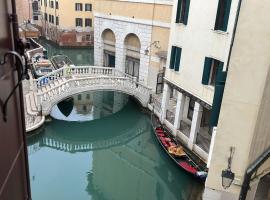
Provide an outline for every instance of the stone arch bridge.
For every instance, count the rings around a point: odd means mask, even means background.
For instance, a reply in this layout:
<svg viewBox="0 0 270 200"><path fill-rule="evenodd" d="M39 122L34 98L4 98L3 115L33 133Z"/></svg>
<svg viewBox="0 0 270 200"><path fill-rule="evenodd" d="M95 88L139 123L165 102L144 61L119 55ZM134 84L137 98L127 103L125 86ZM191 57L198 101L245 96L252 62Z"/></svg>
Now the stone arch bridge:
<svg viewBox="0 0 270 200"><path fill-rule="evenodd" d="M117 91L130 95L136 98L142 105L142 106L146 107L150 99L151 89L138 82L131 76L114 68L110 68L93 66L74 66L70 67L63 67L37 79L32 79L32 87L34 91L35 101L36 106L37 110L42 112L42 115L48 115L54 105L63 100L75 94L88 91L100 90Z"/></svg>

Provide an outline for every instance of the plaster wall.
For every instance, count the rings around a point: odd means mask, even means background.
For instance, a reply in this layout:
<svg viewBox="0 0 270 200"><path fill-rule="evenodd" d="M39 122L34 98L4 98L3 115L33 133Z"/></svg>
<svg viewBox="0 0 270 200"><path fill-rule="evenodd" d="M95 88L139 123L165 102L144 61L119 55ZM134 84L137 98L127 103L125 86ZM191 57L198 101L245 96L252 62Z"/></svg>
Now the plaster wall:
<svg viewBox="0 0 270 200"><path fill-rule="evenodd" d="M231 187L226 191L238 197L241 185L245 171L251 162L255 160L269 145L269 83L270 43L269 39L270 31L270 27L266 25L270 16L269 10L270 8L270 2L266 0L260 1L243 1L241 7L237 29L225 88L215 142L214 143L213 154L210 164L209 175L206 182L206 191L211 190L218 191L222 197L225 192L221 185L221 171L227 168L227 162L230 146L235 146L235 152L232 163L232 171L235 173L236 177ZM264 169L269 168L269 162L264 165Z"/></svg>

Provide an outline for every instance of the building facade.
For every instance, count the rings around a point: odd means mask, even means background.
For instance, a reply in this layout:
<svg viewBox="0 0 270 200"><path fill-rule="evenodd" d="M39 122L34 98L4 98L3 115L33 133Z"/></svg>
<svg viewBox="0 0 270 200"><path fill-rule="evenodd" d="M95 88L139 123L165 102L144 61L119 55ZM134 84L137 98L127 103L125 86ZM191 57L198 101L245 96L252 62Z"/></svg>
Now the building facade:
<svg viewBox="0 0 270 200"><path fill-rule="evenodd" d="M32 0L16 0L16 11L18 19L18 23L21 24L27 22L27 21L32 19Z"/></svg>
<svg viewBox="0 0 270 200"><path fill-rule="evenodd" d="M216 89L216 83L221 79L226 77L226 62L228 57L232 36L238 2L239 1L208 0L207 2L201 1L178 0L174 2L171 28L169 48L167 66L165 76L165 83L162 104L161 120L169 127L173 130L174 134L181 138L188 148L194 151L207 163L214 127L216 126L219 106L215 102L220 96L220 89ZM175 105L170 107L170 100L175 100Z"/></svg>
<svg viewBox="0 0 270 200"><path fill-rule="evenodd" d="M269 17L270 1L263 0L258 2L252 1L243 1L239 6L239 16L230 58L228 68L227 78L222 101L219 120L213 145L208 178L207 177L204 199L209 200L217 200L226 199L235 200L239 199L254 200L263 200L270 199L270 161L269 157L270 149L269 115L270 109L270 83L269 79L270 69L269 65L270 61L270 43L269 39L270 27L267 26ZM231 186L225 190L222 186L222 171L229 168L234 174L234 179ZM227 160L230 156L230 148L234 149L231 159L231 163ZM251 176L248 182L249 173ZM261 163L261 165L256 164Z"/></svg>
<svg viewBox="0 0 270 200"><path fill-rule="evenodd" d="M137 1L131 0L124 1L116 0L111 1L103 0L95 1L94 24L94 34L95 38L94 43L94 51L95 65L109 67L114 67L132 76L139 82L146 84L159 94L162 90L162 77L158 81L158 77L162 75L166 60L170 27L172 5L174 1L170 0L158 0L154 1L150 0Z"/></svg>
<svg viewBox="0 0 270 200"><path fill-rule="evenodd" d="M266 28L268 12L270 5L268 1L255 2L236 0L217 0L199 1L179 0L174 2L167 64L160 118L188 148L199 155L207 164L209 170L203 199L214 200L243 199L245 192L247 193L247 199L270 199L270 159L267 159L266 154L270 147L268 118L269 108L269 44L268 37L270 30ZM226 177L222 171L230 170L234 175L232 184L227 189L223 182ZM251 171L261 159L265 156L264 162L252 173L249 180L245 173Z"/></svg>
<svg viewBox="0 0 270 200"><path fill-rule="evenodd" d="M93 45L93 0L86 0L70 1L66 0L62 1L54 0L39 0L40 10L40 17L34 20L40 26L42 31L42 35L48 39L53 41L57 43L61 46L88 46Z"/></svg>

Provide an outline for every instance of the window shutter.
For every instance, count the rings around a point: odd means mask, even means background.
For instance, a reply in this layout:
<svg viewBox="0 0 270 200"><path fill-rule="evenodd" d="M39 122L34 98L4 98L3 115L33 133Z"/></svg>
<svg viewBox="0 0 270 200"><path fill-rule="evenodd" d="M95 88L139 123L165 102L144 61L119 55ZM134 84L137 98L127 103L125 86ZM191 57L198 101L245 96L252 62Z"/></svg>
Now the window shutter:
<svg viewBox="0 0 270 200"><path fill-rule="evenodd" d="M215 85L219 84L223 82L224 82L224 74L223 69L224 63L220 61L219 62L217 72L215 83Z"/></svg>
<svg viewBox="0 0 270 200"><path fill-rule="evenodd" d="M231 4L231 0L226 0L225 3L225 12L223 20L223 24L221 28L223 31L227 31L227 27L230 13Z"/></svg>
<svg viewBox="0 0 270 200"><path fill-rule="evenodd" d="M202 84L204 85L208 85L209 81L209 79L211 68L212 63L213 59L208 57L205 57L204 66L203 74L202 79Z"/></svg>
<svg viewBox="0 0 270 200"><path fill-rule="evenodd" d="M175 61L175 56L176 52L174 51L176 51L176 47L174 46L172 46L171 51L170 64L169 68L172 69L174 69Z"/></svg>
<svg viewBox="0 0 270 200"><path fill-rule="evenodd" d="M175 68L174 66L175 71L179 71L180 65L181 53L182 49L177 47L176 48L176 53L175 64Z"/></svg>
<svg viewBox="0 0 270 200"><path fill-rule="evenodd" d="M211 115L210 120L210 124L212 127L217 126L219 117L220 110L223 96L224 89L224 85L216 85L215 87L215 91L213 101Z"/></svg>
<svg viewBox="0 0 270 200"><path fill-rule="evenodd" d="M189 12L190 2L190 0L186 0L185 12L184 21L183 23L186 25L187 25Z"/></svg>
<svg viewBox="0 0 270 200"><path fill-rule="evenodd" d="M180 14L181 10L182 0L178 0L177 10L176 15L176 21L174 22L179 23L180 23L180 19L181 13Z"/></svg>

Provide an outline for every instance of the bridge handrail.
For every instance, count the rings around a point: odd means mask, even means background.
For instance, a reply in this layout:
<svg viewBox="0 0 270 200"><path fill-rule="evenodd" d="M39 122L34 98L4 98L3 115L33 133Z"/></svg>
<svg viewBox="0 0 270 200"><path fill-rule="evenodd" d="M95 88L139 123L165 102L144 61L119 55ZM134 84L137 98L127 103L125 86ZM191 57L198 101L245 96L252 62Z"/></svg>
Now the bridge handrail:
<svg viewBox="0 0 270 200"><path fill-rule="evenodd" d="M55 89L56 88L60 87L64 85L69 82L80 81L86 80L103 79L111 79L112 77L103 76L98 76L100 77L79 77L71 79L66 79L68 80L64 81L56 86L50 88L45 91L40 90L37 92L37 96L39 96L49 92ZM130 81L135 84L136 84L138 88L139 86L145 90L146 91L150 92L151 90L152 89L148 87L131 79L124 77L113 77L115 79L120 80L125 80Z"/></svg>
<svg viewBox="0 0 270 200"><path fill-rule="evenodd" d="M69 67L63 67L53 71L37 79L37 83L38 83L47 78L48 81L57 79L61 77L76 75L94 75L101 74L111 76L121 76L128 77L132 79L134 79L135 78L117 69L108 67L92 66L71 66Z"/></svg>

